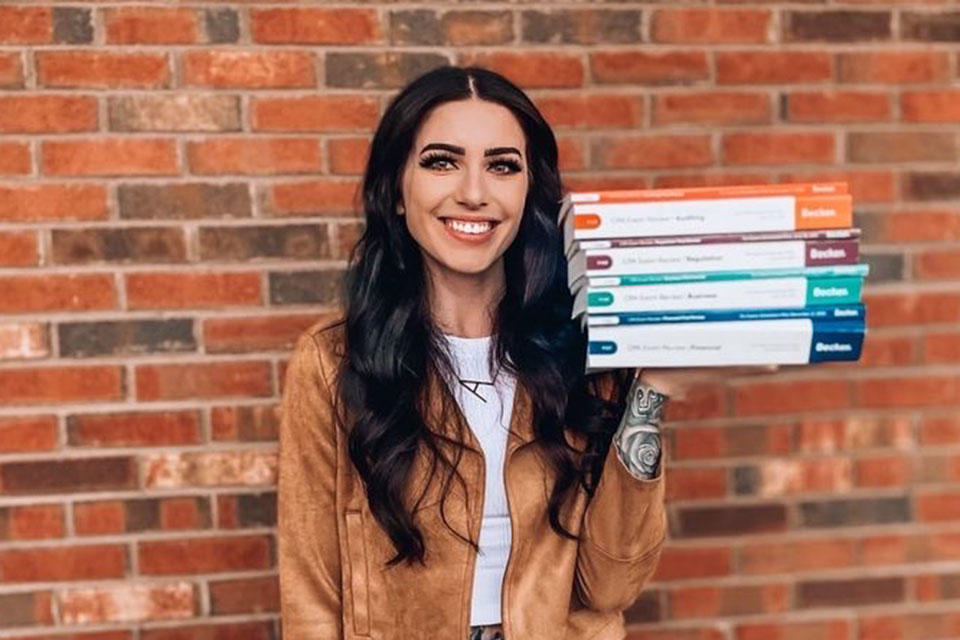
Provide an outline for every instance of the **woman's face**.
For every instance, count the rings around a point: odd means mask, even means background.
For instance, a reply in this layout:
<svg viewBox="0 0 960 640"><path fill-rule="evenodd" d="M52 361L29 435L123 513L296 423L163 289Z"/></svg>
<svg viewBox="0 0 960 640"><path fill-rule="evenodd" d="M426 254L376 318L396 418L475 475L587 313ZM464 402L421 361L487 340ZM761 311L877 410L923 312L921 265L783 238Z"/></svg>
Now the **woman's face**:
<svg viewBox="0 0 960 640"><path fill-rule="evenodd" d="M490 273L491 267L500 266L503 254L517 235L528 189L528 175L525 139L522 128L510 110L496 103L475 99L444 103L434 108L421 125L404 168L402 180L402 207L408 229L421 248L428 269L434 272L446 271L461 275Z"/></svg>

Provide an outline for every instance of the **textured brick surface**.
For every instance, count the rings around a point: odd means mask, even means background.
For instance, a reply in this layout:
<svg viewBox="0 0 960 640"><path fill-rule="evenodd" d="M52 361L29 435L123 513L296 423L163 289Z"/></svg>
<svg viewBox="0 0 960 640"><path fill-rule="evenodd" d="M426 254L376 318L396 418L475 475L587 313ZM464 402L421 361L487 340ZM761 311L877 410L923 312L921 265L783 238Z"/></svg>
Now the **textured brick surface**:
<svg viewBox="0 0 960 640"><path fill-rule="evenodd" d="M290 348L318 314L338 304L343 270L364 226L361 188L373 132L394 93L424 71L449 63L494 68L526 91L556 134L564 187L577 190L842 180L849 183L869 274L865 292L869 332L860 363L784 369L775 374L707 380L668 405L665 433L669 536L653 579L625 614L629 640L935 640L960 636L960 240L960 12L954 0L487 2L175 1L0 0L0 584L0 637L72 640L281 639L276 557L278 412Z"/></svg>

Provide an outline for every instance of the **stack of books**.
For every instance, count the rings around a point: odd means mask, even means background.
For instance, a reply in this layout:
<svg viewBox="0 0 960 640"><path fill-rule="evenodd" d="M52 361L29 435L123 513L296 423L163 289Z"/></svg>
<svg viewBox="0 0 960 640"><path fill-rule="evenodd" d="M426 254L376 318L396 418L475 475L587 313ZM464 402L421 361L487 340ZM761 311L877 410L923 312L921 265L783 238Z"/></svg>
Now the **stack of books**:
<svg viewBox="0 0 960 640"><path fill-rule="evenodd" d="M865 311L860 294L869 266L858 263L860 230L852 227L852 202L846 182L833 182L670 189L613 190L569 193L563 199L560 213L570 289L574 297L573 319L579 318L588 333L587 372L623 367L668 367L791 364L859 359L865 332Z"/></svg>

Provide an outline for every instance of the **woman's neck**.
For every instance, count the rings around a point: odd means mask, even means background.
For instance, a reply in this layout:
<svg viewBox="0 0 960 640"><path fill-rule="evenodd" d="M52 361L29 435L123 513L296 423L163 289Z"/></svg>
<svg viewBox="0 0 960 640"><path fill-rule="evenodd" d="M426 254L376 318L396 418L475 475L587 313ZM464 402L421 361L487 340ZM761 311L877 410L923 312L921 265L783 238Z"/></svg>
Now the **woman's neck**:
<svg viewBox="0 0 960 640"><path fill-rule="evenodd" d="M429 271L428 298L433 317L441 331L449 335L468 338L485 337L492 333L494 313L504 292L502 259L484 273L476 274L465 274L443 269L436 269Z"/></svg>

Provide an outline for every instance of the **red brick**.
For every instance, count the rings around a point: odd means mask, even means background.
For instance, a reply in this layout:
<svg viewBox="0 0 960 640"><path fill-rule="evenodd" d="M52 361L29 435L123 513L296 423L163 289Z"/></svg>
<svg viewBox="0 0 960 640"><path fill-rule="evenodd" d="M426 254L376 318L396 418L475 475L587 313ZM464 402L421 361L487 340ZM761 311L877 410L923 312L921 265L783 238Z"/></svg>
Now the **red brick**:
<svg viewBox="0 0 960 640"><path fill-rule="evenodd" d="M727 491L727 471L723 468L689 468L682 467L670 469L671 485L666 491L668 500L684 500L725 497Z"/></svg>
<svg viewBox="0 0 960 640"><path fill-rule="evenodd" d="M901 456L877 456L856 461L856 483L858 487L895 487L908 485L912 480L912 465L908 458Z"/></svg>
<svg viewBox="0 0 960 640"><path fill-rule="evenodd" d="M906 612L889 615L862 616L859 620L859 632L858 640L928 640L955 637L960 633L960 614L948 612L921 612Z"/></svg>
<svg viewBox="0 0 960 640"><path fill-rule="evenodd" d="M921 279L957 279L960 275L960 249L929 250L913 257L914 277Z"/></svg>
<svg viewBox="0 0 960 640"><path fill-rule="evenodd" d="M947 332L943 333L930 333L924 336L923 343L924 362L931 363L953 363L960 362L960 333L956 332Z"/></svg>
<svg viewBox="0 0 960 640"><path fill-rule="evenodd" d="M0 221L14 221L27 222L57 220L92 220L105 219L108 215L106 199L106 189L101 185L78 184L55 184L47 183L42 185L12 184L0 185Z"/></svg>
<svg viewBox="0 0 960 640"><path fill-rule="evenodd" d="M40 504L36 505L10 506L9 523L9 539L22 540L56 538L62 538L65 534L63 506L58 504Z"/></svg>
<svg viewBox="0 0 960 640"><path fill-rule="evenodd" d="M250 105L251 125L255 131L268 131L367 132L375 128L379 115L379 103L376 99L357 96L310 96L293 98L253 98Z"/></svg>
<svg viewBox="0 0 960 640"><path fill-rule="evenodd" d="M206 353L232 353L265 350L276 350L292 348L298 336L316 321L316 315L311 313L299 314L263 316L209 318L204 321L202 331Z"/></svg>
<svg viewBox="0 0 960 640"><path fill-rule="evenodd" d="M735 640L808 640L814 638L818 640L848 640L853 637L852 625L851 621L843 619L831 620L764 622L737 624L735 634Z"/></svg>
<svg viewBox="0 0 960 640"><path fill-rule="evenodd" d="M216 581L209 582L211 609L211 613L215 615L246 613L260 613L264 611L271 611L276 612L280 610L279 582L276 576L240 578L230 580Z"/></svg>
<svg viewBox="0 0 960 640"><path fill-rule="evenodd" d="M222 307L260 305L262 300L260 275L256 273L232 272L228 273L132 273L125 275L129 309L191 308L218 308Z"/></svg>
<svg viewBox="0 0 960 640"><path fill-rule="evenodd" d="M739 549L739 572L746 575L776 573L789 573L847 567L854 565L856 548L853 540L846 538L832 539L799 539L786 542L754 542Z"/></svg>
<svg viewBox="0 0 960 640"><path fill-rule="evenodd" d="M956 322L960 321L960 293L945 292L919 292L883 294L879 293L864 294L864 301L870 311L867 316L867 327L904 326Z"/></svg>
<svg viewBox="0 0 960 640"><path fill-rule="evenodd" d="M42 148L42 172L48 175L89 176L175 175L179 171L175 144L173 140L161 139L133 138L118 139L45 141Z"/></svg>
<svg viewBox="0 0 960 640"><path fill-rule="evenodd" d="M0 231L0 266L9 267L31 267L37 264L40 259L37 249L37 235L29 231ZM0 153L3 153L3 147L0 145ZM0 353L4 349L0 347Z"/></svg>
<svg viewBox="0 0 960 640"><path fill-rule="evenodd" d="M296 43L301 44L349 45L378 43L383 39L377 11L373 9L337 8L333 9L313 8L277 8L275 9L252 9L250 13L251 29L251 36L254 42L272 44Z"/></svg>
<svg viewBox="0 0 960 640"><path fill-rule="evenodd" d="M875 378L863 379L856 382L857 405L861 407L881 408L898 407L921 407L960 404L960 377L948 377L921 376L919 377Z"/></svg>
<svg viewBox="0 0 960 640"><path fill-rule="evenodd" d="M713 384L700 384L689 389L685 398L673 398L666 411L667 419L672 422L677 421L712 418L726 416L728 411L724 386Z"/></svg>
<svg viewBox="0 0 960 640"><path fill-rule="evenodd" d="M0 573L6 583L45 581L87 580L126 578L128 569L126 545L105 545L20 549L0 551Z"/></svg>
<svg viewBox="0 0 960 640"><path fill-rule="evenodd" d="M712 186L733 186L747 184L768 184L772 182L772 177L764 174L741 172L730 172L720 173L700 172L696 174L663 174L656 176L653 185L658 188L678 188Z"/></svg>
<svg viewBox="0 0 960 640"><path fill-rule="evenodd" d="M0 133L59 133L95 130L98 125L96 98L85 96L37 95L33 96L20 95L7 97L0 96Z"/></svg>
<svg viewBox="0 0 960 640"><path fill-rule="evenodd" d="M198 41L197 13L193 10L185 8L124 7L107 9L102 12L107 44L190 44Z"/></svg>
<svg viewBox="0 0 960 640"><path fill-rule="evenodd" d="M268 175L288 173L307 173L318 172L323 168L319 141L315 139L300 139L286 138L266 139L262 138L248 139L228 139L220 138L197 142L189 142L187 148L190 169L193 174L225 174Z"/></svg>
<svg viewBox="0 0 960 640"><path fill-rule="evenodd" d="M901 243L906 242L919 242L960 240L960 211L945 210L893 211L883 216L880 235L876 240Z"/></svg>
<svg viewBox="0 0 960 640"><path fill-rule="evenodd" d="M151 53L118 53L74 51L44 51L35 53L38 79L40 86L90 88L162 88L170 86L171 76L166 55Z"/></svg>
<svg viewBox="0 0 960 640"><path fill-rule="evenodd" d="M204 515L201 510L197 499L191 497L171 498L160 500L160 525L163 530L178 530L202 528Z"/></svg>
<svg viewBox="0 0 960 640"><path fill-rule="evenodd" d="M790 122L811 123L832 123L886 121L891 119L891 109L890 98L887 94L867 92L816 92L792 93L787 96L787 108L785 116Z"/></svg>
<svg viewBox="0 0 960 640"><path fill-rule="evenodd" d="M723 163L727 165L774 165L797 164L835 164L835 143L833 134L827 133L736 133L724 135L722 142Z"/></svg>
<svg viewBox="0 0 960 640"><path fill-rule="evenodd" d="M40 322L23 321L19 322L0 323L0 360L24 360L44 358L49 356L51 352L47 325ZM0 232L0 256L4 247L4 234ZM23 234L36 242L36 237L29 233ZM17 261L11 261L12 265ZM12 237L16 232L10 234ZM0 259L0 264L4 263Z"/></svg>
<svg viewBox="0 0 960 640"><path fill-rule="evenodd" d="M960 158L955 139L952 135L923 131L901 130L894 131L859 132L853 131L847 133L847 159L852 162L878 163L951 162Z"/></svg>
<svg viewBox="0 0 960 640"><path fill-rule="evenodd" d="M585 151L584 142L580 139L562 136L557 139L558 147L558 163L561 172L581 171L587 168L584 157Z"/></svg>
<svg viewBox="0 0 960 640"><path fill-rule="evenodd" d="M581 55L556 52L520 52L503 51L499 52L469 54L457 63L464 65L477 65L496 71L526 89L545 88L580 88L584 83L584 72Z"/></svg>
<svg viewBox="0 0 960 640"><path fill-rule="evenodd" d="M133 412L69 415L67 427L69 442L73 447L92 446L100 447L109 446L153 446L199 444L202 440L198 413L189 411L172 412L138 413Z"/></svg>
<svg viewBox="0 0 960 640"><path fill-rule="evenodd" d="M870 335L864 342L861 357L859 363L851 363L852 366L887 366L908 365L916 362L916 339L911 336L894 336Z"/></svg>
<svg viewBox="0 0 960 640"><path fill-rule="evenodd" d="M50 451L57 447L58 442L57 427L57 420L55 416L47 416L39 415L28 417L10 417L0 418L0 453L26 452L33 451Z"/></svg>
<svg viewBox="0 0 960 640"><path fill-rule="evenodd" d="M329 215L342 215L355 211L356 201L359 191L358 181L334 178L282 183L276 183L270 188L267 206L270 214L277 216L310 214Z"/></svg>
<svg viewBox="0 0 960 640"><path fill-rule="evenodd" d="M947 416L933 416L925 418L920 428L920 443L924 446L952 445L960 441L960 416L954 415Z"/></svg>
<svg viewBox="0 0 960 640"><path fill-rule="evenodd" d="M765 10L739 9L660 9L653 14L652 37L653 42L674 43L719 44L742 43L763 43L767 41L767 32L772 12Z"/></svg>
<svg viewBox="0 0 960 640"><path fill-rule="evenodd" d="M921 522L938 522L960 520L960 493L932 493L920 494L916 496L917 519Z"/></svg>
<svg viewBox="0 0 960 640"><path fill-rule="evenodd" d="M641 84L654 85L692 82L706 80L710 77L709 63L705 52L689 51L675 52L603 51L590 53L590 64L593 81L603 84Z"/></svg>
<svg viewBox="0 0 960 640"><path fill-rule="evenodd" d="M27 312L69 310L117 309L117 303L112 277L106 274L82 274L78 275L17 276L0 277L0 312Z"/></svg>
<svg viewBox="0 0 960 640"><path fill-rule="evenodd" d="M670 591L671 615L676 619L707 617L736 616L763 613L779 613L787 610L787 599L790 592L787 584L767 584L763 585L738 585L718 587L706 586L680 587Z"/></svg>
<svg viewBox="0 0 960 640"><path fill-rule="evenodd" d="M607 169L643 169L710 166L714 161L709 135L637 136L622 135L617 137L596 141L594 145L596 167Z"/></svg>
<svg viewBox="0 0 960 640"><path fill-rule="evenodd" d="M850 459L836 457L834 458L783 460L767 460L759 463L759 478L756 494L765 497L817 492L840 492L849 490L852 486L852 465Z"/></svg>
<svg viewBox="0 0 960 640"><path fill-rule="evenodd" d="M656 581L668 581L695 578L705 578L729 575L732 570L732 563L731 550L726 547L673 547L668 545L663 548L660 561L652 579Z"/></svg>
<svg viewBox="0 0 960 640"><path fill-rule="evenodd" d="M242 50L226 51L195 50L183 53L183 81L186 85L205 86L217 88L291 88L316 86L316 79L313 55L307 52L297 51L246 51Z"/></svg>
<svg viewBox="0 0 960 640"><path fill-rule="evenodd" d="M762 51L730 52L722 51L716 53L716 84L793 84L823 82L831 80L833 75L832 58L831 54L819 52L793 51Z"/></svg>
<svg viewBox="0 0 960 640"><path fill-rule="evenodd" d="M190 364L144 365L136 367L134 384L137 400L144 401L169 400L191 398L234 396L251 397L271 396L270 369L269 363L260 361L238 361Z"/></svg>
<svg viewBox="0 0 960 640"><path fill-rule="evenodd" d="M363 175L369 156L370 139L366 136L356 138L335 138L327 141L327 151L329 166L329 173L336 175Z"/></svg>
<svg viewBox="0 0 960 640"><path fill-rule="evenodd" d="M792 381L745 384L734 389L735 413L740 416L788 413L798 413L842 409L850 407L850 389L847 381L830 379L831 380L798 380Z"/></svg>
<svg viewBox="0 0 960 640"><path fill-rule="evenodd" d="M24 80L23 69L20 56L15 53L0 53L0 87L11 88L18 88L23 86Z"/></svg>
<svg viewBox="0 0 960 640"><path fill-rule="evenodd" d="M0 6L0 44L45 44L52 41L52 12L50 7L8 6Z"/></svg>
<svg viewBox="0 0 960 640"><path fill-rule="evenodd" d="M949 78L950 62L946 52L910 51L876 51L872 52L851 52L838 54L837 67L838 80L842 82L861 83L874 83L895 84L944 82Z"/></svg>
<svg viewBox="0 0 960 640"><path fill-rule="evenodd" d="M545 96L537 100L537 106L553 128L601 129L606 128L640 128L644 127L645 105L643 96L635 96L611 94L579 94L565 95Z"/></svg>
<svg viewBox="0 0 960 640"><path fill-rule="evenodd" d="M0 383L5 392L0 398L0 405L61 403L70 402L108 402L122 400L124 395L123 382L124 372L119 366L76 366L8 369L0 370Z"/></svg>
<svg viewBox="0 0 960 640"><path fill-rule="evenodd" d="M29 144L20 142L0 142L0 175L26 175L32 172L32 164Z"/></svg>
<svg viewBox="0 0 960 640"><path fill-rule="evenodd" d="M166 575L211 573L227 571L262 570L270 567L270 548L269 539L265 536L239 536L237 537L211 538L207 537L179 540L140 541L138 547L139 568L143 575Z"/></svg>
<svg viewBox="0 0 960 640"><path fill-rule="evenodd" d="M111 500L109 501L84 502L74 505L74 528L77 535L98 535L126 533L126 509L123 500Z"/></svg>
<svg viewBox="0 0 960 640"><path fill-rule="evenodd" d="M930 123L960 123L960 90L939 90L935 91L910 91L902 93L902 119L907 122Z"/></svg>
<svg viewBox="0 0 960 640"><path fill-rule="evenodd" d="M200 601L193 584L185 582L177 582L169 584L138 584L134 583L63 590L59 598L59 606L63 623L69 625L84 624L123 623L158 620L191 618L197 615Z"/></svg>
<svg viewBox="0 0 960 640"><path fill-rule="evenodd" d="M733 92L714 92L671 93L654 95L654 106L652 118L654 125L685 124L728 125L753 124L767 124L771 122L772 113L769 96L761 93Z"/></svg>
<svg viewBox="0 0 960 640"><path fill-rule="evenodd" d="M881 417L867 417L861 416L836 419L804 419L797 426L797 451L804 453L828 454L843 451L883 448L910 449L913 445L912 422L909 416L892 415Z"/></svg>

